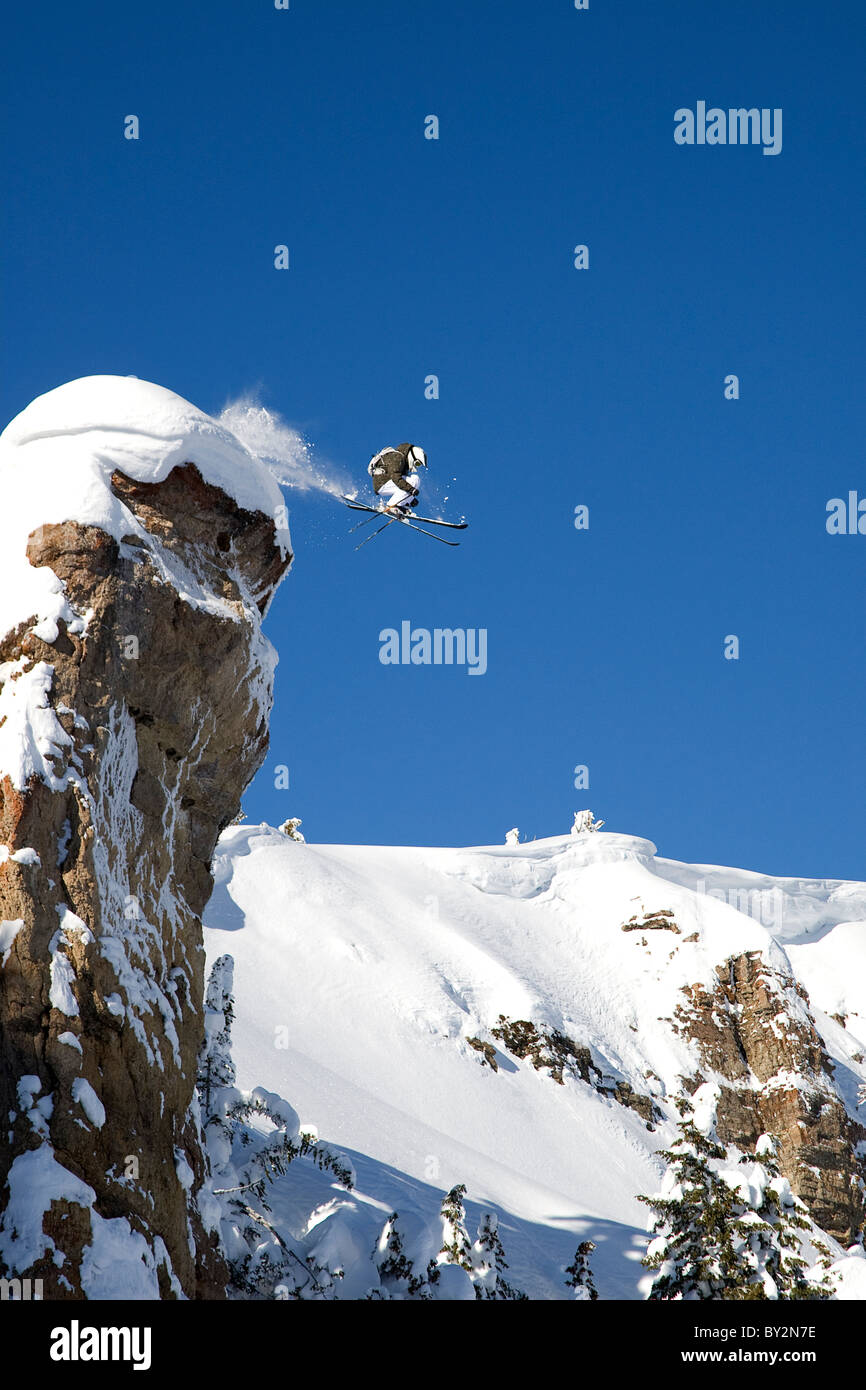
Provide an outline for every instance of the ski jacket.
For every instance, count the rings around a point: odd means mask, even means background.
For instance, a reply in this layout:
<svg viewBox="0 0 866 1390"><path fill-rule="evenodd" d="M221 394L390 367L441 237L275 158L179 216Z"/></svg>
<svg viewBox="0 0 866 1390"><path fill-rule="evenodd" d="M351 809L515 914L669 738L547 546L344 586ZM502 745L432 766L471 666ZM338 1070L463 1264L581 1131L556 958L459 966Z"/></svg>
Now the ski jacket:
<svg viewBox="0 0 866 1390"><path fill-rule="evenodd" d="M413 447L408 441L393 448L386 448L373 458L368 466L368 470L373 482L374 491L378 494L382 486L387 482L392 482L408 493L417 496L419 490L408 483L408 475L414 472L415 465L409 462L409 453Z"/></svg>

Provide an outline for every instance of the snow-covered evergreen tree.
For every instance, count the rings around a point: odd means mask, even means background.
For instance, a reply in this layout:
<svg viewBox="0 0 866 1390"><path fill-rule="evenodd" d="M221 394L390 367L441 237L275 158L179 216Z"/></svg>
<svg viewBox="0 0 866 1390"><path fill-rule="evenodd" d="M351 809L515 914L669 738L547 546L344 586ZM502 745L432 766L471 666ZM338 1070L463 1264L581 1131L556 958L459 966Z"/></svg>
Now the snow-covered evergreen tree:
<svg viewBox="0 0 866 1390"><path fill-rule="evenodd" d="M508 845L515 845L519 844L519 827L514 827L506 833L505 844Z"/></svg>
<svg viewBox="0 0 866 1390"><path fill-rule="evenodd" d="M471 1278L472 1264L471 1245L467 1230L464 1203L466 1186L458 1183L443 1198L437 1223L439 1230L438 1237L439 1251L428 1263L426 1273L431 1297L447 1301L474 1299L477 1294Z"/></svg>
<svg viewBox="0 0 866 1390"><path fill-rule="evenodd" d="M699 1130L693 1120L693 1109L688 1101L680 1101L679 1136L669 1150L659 1151L669 1165L662 1191L654 1197L638 1196L655 1213L654 1234L642 1263L656 1274L648 1298L655 1300L702 1300L723 1298L725 1291L739 1286L743 1282L734 1245L735 1221L735 1194L711 1164L725 1160L727 1151Z"/></svg>
<svg viewBox="0 0 866 1390"><path fill-rule="evenodd" d="M570 833L572 837L576 837L581 834L588 832L595 832L600 830L605 823L604 821L596 821L592 811L587 809L575 813L573 826Z"/></svg>
<svg viewBox="0 0 866 1390"><path fill-rule="evenodd" d="M355 1175L338 1153L319 1143L310 1132L302 1132L296 1111L281 1097L258 1086L248 1093L237 1089L231 1047L233 961L229 955L220 957L212 968L206 992L205 1037L196 1074L199 1112L210 1175L198 1198L205 1226L219 1232L231 1273L230 1295L237 1297L332 1298L337 1271L320 1266L271 1222L267 1193L269 1185L284 1174L295 1159L306 1156L350 1189Z"/></svg>
<svg viewBox="0 0 866 1390"><path fill-rule="evenodd" d="M764 1134L757 1141L754 1157L744 1156L740 1162L750 1168L738 1188L740 1199L739 1223L742 1242L740 1257L750 1271L749 1281L738 1297L750 1299L824 1299L831 1295L825 1283L806 1277L807 1262L800 1253L804 1236L812 1232L813 1227L804 1204L793 1194L788 1181L781 1173L777 1158L778 1144L772 1136ZM729 1181L736 1182L736 1174L726 1175Z"/></svg>
<svg viewBox="0 0 866 1390"><path fill-rule="evenodd" d="M662 1300L825 1298L829 1294L822 1284L805 1279L806 1262L799 1253L802 1235L812 1229L801 1203L794 1197L776 1162L774 1140L762 1135L755 1156L740 1160L752 1166L748 1175L731 1168L726 1149L696 1125L691 1103L680 1101L680 1135L669 1150L660 1151L670 1164L662 1192L653 1197L638 1197L653 1210L656 1220L643 1265L656 1272L648 1298Z"/></svg>
<svg viewBox="0 0 866 1390"><path fill-rule="evenodd" d="M373 1254L373 1261L379 1275L379 1289L371 1292L367 1297L408 1300L429 1300L431 1296L428 1271L423 1269L419 1274L414 1260L409 1252L410 1238L398 1213L393 1212L385 1224Z"/></svg>
<svg viewBox="0 0 866 1390"><path fill-rule="evenodd" d="M504 1272L508 1267L498 1229L498 1219L493 1212L481 1211L475 1243L469 1243L464 1203L465 1185L454 1186L444 1197L438 1219L432 1223L421 1220L415 1222L415 1230L396 1213L392 1213L385 1225L372 1256L379 1276L379 1286L367 1292L367 1299L424 1300L439 1299L524 1300L526 1295L507 1282ZM439 1245L438 1253L430 1258L426 1252Z"/></svg>
<svg viewBox="0 0 866 1390"><path fill-rule="evenodd" d="M440 1212L442 1231L442 1245L435 1265L450 1264L458 1265L467 1270L472 1270L472 1257L471 1246L466 1225L466 1217L464 1203L466 1188L464 1184L458 1184L447 1193L442 1202Z"/></svg>
<svg viewBox="0 0 866 1390"><path fill-rule="evenodd" d="M231 1029L234 1016L233 997L233 959L229 954L218 957L211 970L206 990L205 1007L205 1040L199 1058L197 1084L205 1116L213 1113L213 1094L220 1088L233 1087L235 1082L235 1070L231 1054Z"/></svg>
<svg viewBox="0 0 866 1390"><path fill-rule="evenodd" d="M525 1299L526 1295L513 1287L503 1275L508 1266L503 1246L498 1231L498 1217L491 1211L482 1211L477 1230L477 1238L471 1248L471 1277L475 1286L476 1298L517 1301Z"/></svg>
<svg viewBox="0 0 866 1390"><path fill-rule="evenodd" d="M278 828L291 839L297 842L305 843L305 838L299 828L303 821L299 818L289 818L281 824Z"/></svg>
<svg viewBox="0 0 866 1390"><path fill-rule="evenodd" d="M595 1286L590 1266L590 1255L595 1248L595 1243L591 1241L585 1241L578 1246L573 1262L566 1270L566 1286L574 1288L574 1300L587 1301L594 1301L598 1299L598 1293Z"/></svg>

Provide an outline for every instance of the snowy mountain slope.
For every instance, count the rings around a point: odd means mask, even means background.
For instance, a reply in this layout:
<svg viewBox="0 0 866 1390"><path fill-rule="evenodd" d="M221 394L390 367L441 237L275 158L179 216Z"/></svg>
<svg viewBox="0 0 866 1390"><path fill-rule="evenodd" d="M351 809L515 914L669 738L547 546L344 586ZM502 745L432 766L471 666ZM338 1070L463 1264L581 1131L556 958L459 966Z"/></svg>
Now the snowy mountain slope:
<svg viewBox="0 0 866 1390"><path fill-rule="evenodd" d="M263 1085L286 1096L323 1137L350 1153L364 1197L354 1198L347 1216L370 1246L379 1234L384 1206L428 1216L453 1183L467 1184L470 1216L480 1203L498 1211L512 1281L535 1298L565 1298L562 1273L580 1239L595 1240L594 1266L601 1297L638 1298L646 1216L635 1195L655 1191L663 1167L654 1152L673 1135L671 1099L698 1067L696 1044L672 1025L685 985L714 985L714 968L733 955L752 951L805 984L852 1114L866 1050L866 978L858 967L866 950L866 885L773 879L755 873L661 861L649 840L605 833L475 849L425 849L303 845L262 826L230 828L220 841L214 866L216 887L205 917L208 958L228 952L236 959L234 1053L241 1086ZM619 1081L661 1106L666 1121L651 1132L642 1116L574 1076L561 1084L511 1054L493 1034L501 1015L559 1032L588 1049L609 1090ZM498 1071L487 1065L469 1039L493 1045Z"/></svg>

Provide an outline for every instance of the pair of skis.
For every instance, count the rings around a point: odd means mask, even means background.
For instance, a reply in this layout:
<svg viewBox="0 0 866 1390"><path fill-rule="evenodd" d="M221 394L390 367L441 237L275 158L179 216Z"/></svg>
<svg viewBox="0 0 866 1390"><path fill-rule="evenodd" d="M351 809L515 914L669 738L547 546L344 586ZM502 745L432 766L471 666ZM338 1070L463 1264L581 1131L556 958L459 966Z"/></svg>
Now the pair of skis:
<svg viewBox="0 0 866 1390"><path fill-rule="evenodd" d="M416 524L416 521L422 521L429 525L443 526L452 529L466 529L468 522L453 523L425 517L416 518L412 516L398 513L389 514L382 509L359 503L351 498L344 496L343 500L350 509L361 511L370 514L350 530L354 531L378 517L387 517L383 525L357 545L355 549L360 549L394 522L398 522L453 548L460 544L456 541L451 541Z"/></svg>

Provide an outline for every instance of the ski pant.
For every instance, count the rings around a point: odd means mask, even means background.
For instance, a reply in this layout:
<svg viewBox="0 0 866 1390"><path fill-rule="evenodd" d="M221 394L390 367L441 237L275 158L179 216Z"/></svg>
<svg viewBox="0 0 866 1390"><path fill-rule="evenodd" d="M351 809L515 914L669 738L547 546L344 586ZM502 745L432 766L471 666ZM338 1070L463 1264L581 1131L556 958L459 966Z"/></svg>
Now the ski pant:
<svg viewBox="0 0 866 1390"><path fill-rule="evenodd" d="M412 497L412 493L402 488L395 482L389 480L385 482L379 490L377 496L387 507L401 505ZM405 480L413 487L418 487L420 481L417 474L412 474Z"/></svg>

